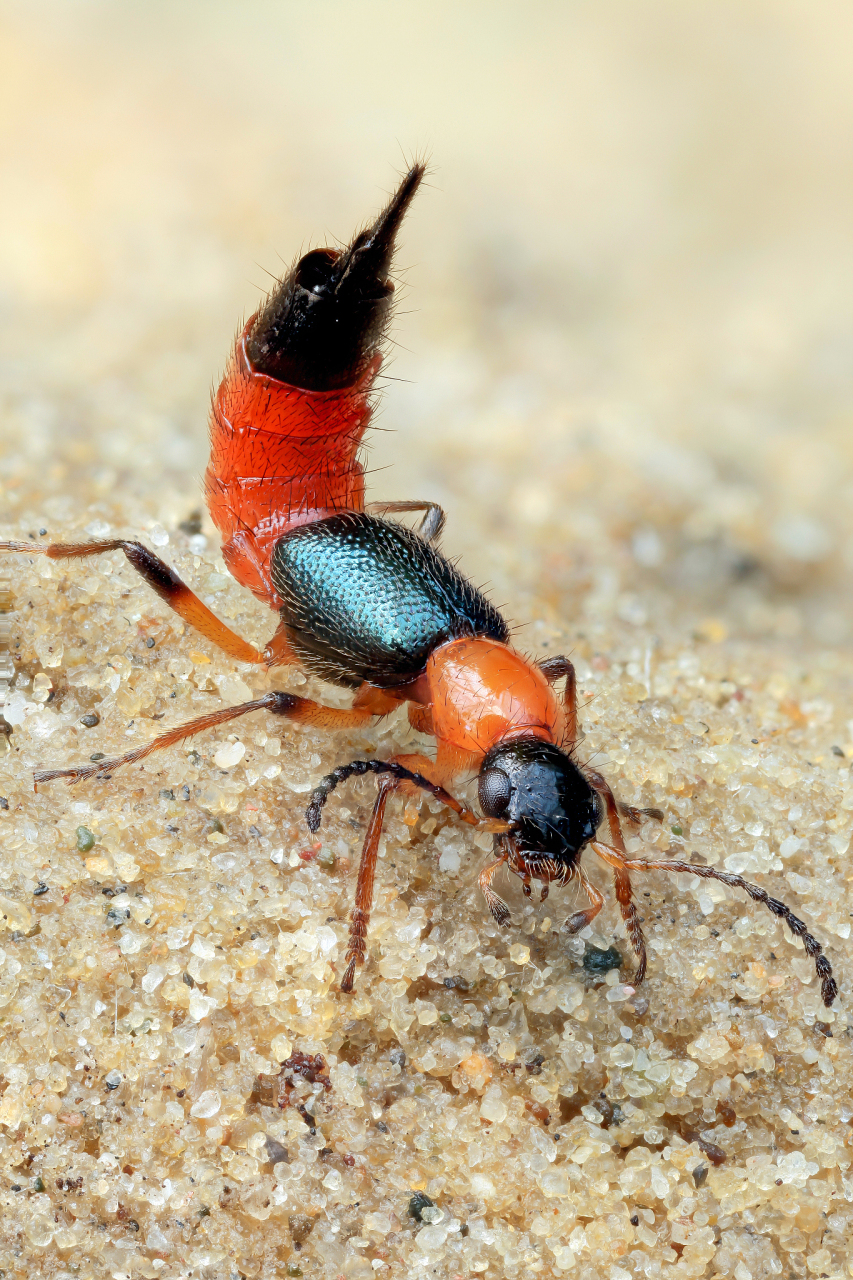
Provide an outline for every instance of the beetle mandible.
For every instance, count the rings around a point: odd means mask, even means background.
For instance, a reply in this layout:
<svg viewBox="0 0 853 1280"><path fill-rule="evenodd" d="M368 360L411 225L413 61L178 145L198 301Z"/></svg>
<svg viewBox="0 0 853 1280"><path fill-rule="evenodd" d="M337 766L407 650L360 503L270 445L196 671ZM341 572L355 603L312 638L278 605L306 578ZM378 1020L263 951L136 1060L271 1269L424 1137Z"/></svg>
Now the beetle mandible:
<svg viewBox="0 0 853 1280"><path fill-rule="evenodd" d="M566 656L533 662L511 646L509 626L498 610L436 549L445 514L435 502L366 503L360 451L394 296L390 274L397 233L425 172L415 163L378 217L343 249L317 249L299 259L239 334L211 413L211 455L204 482L208 507L223 540L222 555L236 580L279 613L279 626L262 653L218 619L164 562L138 542L115 539L76 544L1 543L2 550L72 560L118 549L180 618L235 660L273 667L290 664L355 692L351 708L337 709L278 690L195 719L114 760L35 773L36 781L101 777L188 737L258 710L327 730L357 728L406 704L411 725L436 738L436 758L412 754L347 763L325 777L313 793L306 817L311 831L319 829L323 805L334 788L353 775L378 774L378 791L361 854L342 991L352 992L356 968L365 961L375 870L387 801L392 790L425 790L451 808L464 822L494 832L494 857L478 876L488 906L498 925L507 926L511 915L492 884L501 866L518 875L528 896L534 879L547 889L574 881L584 890L589 905L571 915L564 927L574 934L594 920L605 901L580 864L587 847L612 869L618 903L638 962L635 983L646 971L645 937L633 898L631 872L687 872L739 888L785 921L814 960L825 1005L831 1006L838 989L822 947L786 905L739 875L688 862L627 856L619 814L636 823L644 812L617 803L605 778L577 759L578 722L575 670ZM476 771L481 818L447 790L459 776ZM386 517L415 510L423 513L416 532Z"/></svg>

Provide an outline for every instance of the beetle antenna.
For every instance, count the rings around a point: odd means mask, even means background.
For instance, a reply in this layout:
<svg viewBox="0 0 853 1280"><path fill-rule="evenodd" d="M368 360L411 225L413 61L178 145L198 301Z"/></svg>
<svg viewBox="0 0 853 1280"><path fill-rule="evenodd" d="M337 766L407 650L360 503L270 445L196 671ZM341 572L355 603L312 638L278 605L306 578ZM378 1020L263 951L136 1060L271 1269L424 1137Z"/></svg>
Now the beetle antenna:
<svg viewBox="0 0 853 1280"><path fill-rule="evenodd" d="M823 1004L830 1008L836 997L838 989L829 960L823 953L821 945L808 931L805 923L796 916L785 903L770 896L765 890L734 873L718 871L706 865L680 861L655 859L626 859L610 846L601 845L599 850L599 842L592 842L592 849L609 864L616 865L614 854L625 871L638 871L661 870L676 873L686 872L704 878L717 880L733 888L742 889L754 900L767 907L770 912L784 920L793 934L801 939L807 954L813 958L817 974L820 980Z"/></svg>
<svg viewBox="0 0 853 1280"><path fill-rule="evenodd" d="M307 825L312 833L319 829L321 822L321 812L329 795L341 783L353 776L362 776L368 773L391 775L397 782L407 782L428 792L456 812L461 819L473 825L481 825L480 820L469 810L464 807L442 787L430 781L422 775L409 770L395 761L369 760L355 760L346 765L340 766L324 777L313 792L306 814Z"/></svg>

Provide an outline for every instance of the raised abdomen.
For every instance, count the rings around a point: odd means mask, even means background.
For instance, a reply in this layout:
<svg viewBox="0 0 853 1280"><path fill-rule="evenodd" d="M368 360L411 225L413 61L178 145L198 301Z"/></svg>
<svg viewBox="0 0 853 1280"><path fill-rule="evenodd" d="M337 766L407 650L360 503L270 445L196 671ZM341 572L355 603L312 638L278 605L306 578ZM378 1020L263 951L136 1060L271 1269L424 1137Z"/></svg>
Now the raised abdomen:
<svg viewBox="0 0 853 1280"><path fill-rule="evenodd" d="M294 527L343 512L364 510L364 479L358 453L371 413L369 397L381 360L379 349L389 320L394 289L389 277L397 231L424 174L423 165L415 164L372 225L357 234L347 248L314 250L295 262L238 339L211 410L211 458L204 481L210 513L223 538L223 557L234 577L257 596L277 609L281 603L271 579L271 554L276 541Z"/></svg>
<svg viewBox="0 0 853 1280"><path fill-rule="evenodd" d="M251 321L237 343L225 376L214 398L211 417L211 454L204 482L210 514L223 539L223 556L234 577L263 601L280 608L270 576L270 559L275 541L295 526L317 520L330 511L362 511L364 503L363 470L357 455L370 415L369 393L380 361L376 356L356 386L330 391L312 391L291 386L252 368L245 350L246 333L251 329Z"/></svg>

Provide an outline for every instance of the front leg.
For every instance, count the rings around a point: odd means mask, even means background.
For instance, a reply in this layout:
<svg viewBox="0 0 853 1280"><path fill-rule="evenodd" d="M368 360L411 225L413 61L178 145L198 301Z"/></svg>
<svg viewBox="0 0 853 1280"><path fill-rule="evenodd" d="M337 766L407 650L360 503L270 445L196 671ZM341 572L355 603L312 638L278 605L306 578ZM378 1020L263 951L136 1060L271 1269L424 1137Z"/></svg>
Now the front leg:
<svg viewBox="0 0 853 1280"><path fill-rule="evenodd" d="M435 762L419 754L400 755L388 760L357 760L339 767L322 779L313 792L306 816L309 829L315 833L320 827L323 807L332 791L348 778L373 773L380 775L379 790L361 852L354 909L351 918L349 943L346 955L347 967L341 983L341 991L352 992L354 982L355 968L365 963L366 939L372 907L374 879L380 839L388 796L392 790L399 789L410 793L419 789L427 791L454 811L462 821L485 830L502 833L508 828L506 822L481 818L453 797L444 787L460 770L461 756L440 740Z"/></svg>
<svg viewBox="0 0 853 1280"><path fill-rule="evenodd" d="M595 770L587 768L582 771L592 788L603 802L610 830L612 845L624 854L626 850L619 815L619 807L605 778Z"/></svg>
<svg viewBox="0 0 853 1280"><path fill-rule="evenodd" d="M388 796L394 784L392 779L385 777L380 780L378 792L362 848L354 904L350 921L349 940L346 955L346 969L340 984L340 990L345 993L353 992L356 967L364 964L366 956L366 942L372 907L376 866L379 844Z"/></svg>
<svg viewBox="0 0 853 1280"><path fill-rule="evenodd" d="M592 841L592 847L597 854L610 865L613 872L617 899L630 941L638 960L638 966L635 976L635 983L642 982L646 969L646 952L644 935L634 901L630 877L625 869L626 848L619 818L619 808L608 783L597 771L587 768L584 773L592 788L603 801L610 831L612 848L608 854L602 851L609 847L596 841Z"/></svg>
<svg viewBox="0 0 853 1280"><path fill-rule="evenodd" d="M502 928L508 926L511 918L511 914L505 902L492 887L492 882L497 872L508 860L510 856L509 851L505 851L503 854L487 865L481 871L478 878L479 886L483 894L490 912L496 923Z"/></svg>
<svg viewBox="0 0 853 1280"><path fill-rule="evenodd" d="M664 815L662 810L654 807L640 808L621 802L617 802L617 808L622 817L633 826L640 826L645 818L649 818L662 823Z"/></svg>
<svg viewBox="0 0 853 1280"><path fill-rule="evenodd" d="M592 923L601 910L604 904L604 897L600 892L590 881L582 869L578 866L575 873L589 900L589 907L579 910L569 917L564 926L565 930L570 934L575 934Z"/></svg>
<svg viewBox="0 0 853 1280"><path fill-rule="evenodd" d="M355 761L334 771L314 791L307 815L309 829L315 831L319 828L322 808L332 789L349 776L373 772L380 773L379 789L361 851L354 907L351 915L345 972L339 988L347 994L353 991L356 967L364 965L366 955L366 942L372 907L377 858L388 797L391 791L397 789L413 790L419 788L427 790L454 810L464 820L476 826L480 820L451 796L437 780L447 775L441 764L420 755L410 754L396 757L388 761Z"/></svg>
<svg viewBox="0 0 853 1280"><path fill-rule="evenodd" d="M623 843L621 848L612 848L598 841L593 841L591 847L598 857L607 863L613 871L616 894L627 933L638 962L638 966L633 978L633 983L638 986L645 977L647 962L645 939L640 919L633 898L633 889L628 869L632 864L627 860Z"/></svg>
<svg viewBox="0 0 853 1280"><path fill-rule="evenodd" d="M633 826L640 826L646 817L662 823L664 816L663 811L657 808L638 808L615 800L611 788L602 775L594 770L588 768L583 771L592 788L603 798L614 844L624 850L624 844L619 818L619 814Z"/></svg>
<svg viewBox="0 0 853 1280"><path fill-rule="evenodd" d="M561 654L541 660L538 664L549 683L553 683L565 676L566 682L564 690L564 706L566 721L565 745L570 751L578 740L577 685L575 668L570 660Z"/></svg>

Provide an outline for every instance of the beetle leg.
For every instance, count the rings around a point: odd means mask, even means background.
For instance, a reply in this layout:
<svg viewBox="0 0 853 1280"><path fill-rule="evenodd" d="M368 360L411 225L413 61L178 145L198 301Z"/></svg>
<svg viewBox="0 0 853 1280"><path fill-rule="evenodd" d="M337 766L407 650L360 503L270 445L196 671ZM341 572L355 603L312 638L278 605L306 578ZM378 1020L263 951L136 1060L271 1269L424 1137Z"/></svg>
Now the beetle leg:
<svg viewBox="0 0 853 1280"><path fill-rule="evenodd" d="M602 775L595 770L587 768L582 771L592 787L603 799L610 828L612 843L623 852L626 852L619 818L620 814L633 825L641 825L644 818L650 818L657 821L663 821L664 813L658 808L639 808L616 801L609 785Z"/></svg>
<svg viewBox="0 0 853 1280"><path fill-rule="evenodd" d="M202 731L210 729L254 711L265 710L299 723L330 730L353 728L365 724L379 714L386 714L392 707L380 712L369 708L329 708L315 702L287 693L273 691L249 702L218 710L173 728L150 742L119 757L77 767L41 770L34 773L35 784L65 777L70 784L95 777L103 779L111 775L119 767L137 762L158 751L176 744Z"/></svg>
<svg viewBox="0 0 853 1280"><path fill-rule="evenodd" d="M388 795L394 784L391 779L381 778L379 784L378 792L362 849L354 905L351 917L348 948L346 955L347 966L339 988L346 993L352 992L356 966L363 965L366 953L366 939L372 906L376 863Z"/></svg>
<svg viewBox="0 0 853 1280"><path fill-rule="evenodd" d="M604 897L600 892L589 880L581 868L577 867L575 872L590 902L590 906L575 913L567 919L563 927L569 934L575 934L590 924L600 912L604 904Z"/></svg>
<svg viewBox="0 0 853 1280"><path fill-rule="evenodd" d="M491 886L491 882L499 868L507 861L509 854L505 854L487 865L480 871L478 882L490 911L497 924L502 927L506 927L510 922L511 914L506 904Z"/></svg>
<svg viewBox="0 0 853 1280"><path fill-rule="evenodd" d="M425 512L415 531L426 541L432 543L438 539L445 526L446 518L444 511L440 505L432 502L416 500L385 503L386 502L376 502L368 504L365 509L369 513L379 515L417 511Z"/></svg>
<svg viewBox="0 0 853 1280"><path fill-rule="evenodd" d="M627 852L625 846L619 818L619 808L609 785L606 780L601 774L594 770L587 768L582 771L592 788L603 800L610 830L612 844L623 856Z"/></svg>
<svg viewBox="0 0 853 1280"><path fill-rule="evenodd" d="M375 871L383 822L389 793L395 789L411 789L418 787L427 790L454 810L458 816L474 825L483 825L479 819L451 796L433 777L446 776L441 764L415 754L400 756L388 761L355 761L334 771L314 791L307 815L309 828L314 832L319 828L321 811L327 797L337 784L350 776L373 772L380 773L379 790L362 847L354 906L351 917L348 949L346 955L346 969L339 988L346 993L353 991L355 968L364 964L366 954L366 940L372 907Z"/></svg>
<svg viewBox="0 0 853 1280"><path fill-rule="evenodd" d="M566 719L566 728L564 744L569 750L577 742L578 734L577 695L577 686L575 669L571 661L563 655L557 655L539 661L538 666L551 685L564 676L566 680L564 692L564 707Z"/></svg>
<svg viewBox="0 0 853 1280"><path fill-rule="evenodd" d="M633 891L629 871L635 864L625 858L624 843L620 850L594 840L591 845L594 852L613 869L616 895L632 947L638 959L638 966L633 980L636 985L642 982L646 972L647 958L644 934L633 898Z"/></svg>
<svg viewBox="0 0 853 1280"><path fill-rule="evenodd" d="M665 817L663 811L657 808L638 808L621 802L617 802L617 810L622 816L627 821L633 825L638 826L642 824L644 818L650 818L661 823Z"/></svg>
<svg viewBox="0 0 853 1280"><path fill-rule="evenodd" d="M743 889L753 900L764 905L775 915L785 921L793 934L802 939L807 954L813 958L817 974L821 984L821 995L826 1008L831 1006L837 994L837 985L833 977L830 963L817 940L808 932L805 923L794 915L786 904L772 897L762 888L744 879L738 874L718 871L706 865L666 859L626 858L614 850L593 841L592 846L597 854L614 867L618 864L627 876L629 871L663 870L668 872L693 874L701 878L715 879L730 887Z"/></svg>
<svg viewBox="0 0 853 1280"><path fill-rule="evenodd" d="M409 722L412 728L421 733L430 735L434 733L433 724L433 719L431 707L424 706L410 701L407 709Z"/></svg>
<svg viewBox="0 0 853 1280"><path fill-rule="evenodd" d="M36 545L28 542L0 542L0 552L4 551L46 556L51 559L78 559L120 549L133 567L174 612L192 627L221 650L238 661L262 665L267 661L264 655L234 632L213 613L170 567L140 543L121 539L114 539L88 543Z"/></svg>

